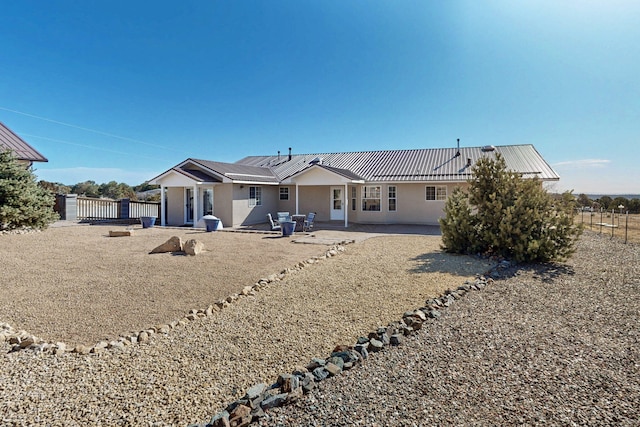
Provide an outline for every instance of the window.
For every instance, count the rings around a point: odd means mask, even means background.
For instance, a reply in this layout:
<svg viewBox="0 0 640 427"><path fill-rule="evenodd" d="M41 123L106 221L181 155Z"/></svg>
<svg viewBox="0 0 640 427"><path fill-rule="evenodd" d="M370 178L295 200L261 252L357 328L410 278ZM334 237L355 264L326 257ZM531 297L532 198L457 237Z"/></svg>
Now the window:
<svg viewBox="0 0 640 427"><path fill-rule="evenodd" d="M262 204L261 191L261 187L254 186L250 186L249 189L249 205L250 207L255 206L261 206Z"/></svg>
<svg viewBox="0 0 640 427"><path fill-rule="evenodd" d="M381 190L380 186L363 186L362 203L362 211L380 211L381 205L380 201L381 197Z"/></svg>
<svg viewBox="0 0 640 427"><path fill-rule="evenodd" d="M280 187L279 190L279 199L282 200L289 200L289 188L287 187Z"/></svg>
<svg viewBox="0 0 640 427"><path fill-rule="evenodd" d="M396 186L389 186L388 189L388 210L391 211L396 211Z"/></svg>
<svg viewBox="0 0 640 427"><path fill-rule="evenodd" d="M208 188L210 189L203 189L203 215L213 215L213 189Z"/></svg>
<svg viewBox="0 0 640 427"><path fill-rule="evenodd" d="M357 191L356 187L351 187L351 210L355 211L356 209L357 195Z"/></svg>
<svg viewBox="0 0 640 427"><path fill-rule="evenodd" d="M426 201L434 201L436 200L441 201L446 200L447 196L447 190L446 186L426 186Z"/></svg>

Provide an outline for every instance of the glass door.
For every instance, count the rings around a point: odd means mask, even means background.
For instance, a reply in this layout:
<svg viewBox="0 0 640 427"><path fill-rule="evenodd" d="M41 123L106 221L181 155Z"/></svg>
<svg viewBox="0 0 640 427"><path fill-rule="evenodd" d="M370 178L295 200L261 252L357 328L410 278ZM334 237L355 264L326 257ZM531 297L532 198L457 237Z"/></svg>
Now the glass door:
<svg viewBox="0 0 640 427"><path fill-rule="evenodd" d="M211 188L206 188L202 190L202 200L203 216L206 215L213 215L213 189Z"/></svg>
<svg viewBox="0 0 640 427"><path fill-rule="evenodd" d="M331 199L330 220L344 220L344 187L331 187Z"/></svg>
<svg viewBox="0 0 640 427"><path fill-rule="evenodd" d="M193 200L194 196L192 188L185 188L185 223L193 223L194 214L193 207Z"/></svg>

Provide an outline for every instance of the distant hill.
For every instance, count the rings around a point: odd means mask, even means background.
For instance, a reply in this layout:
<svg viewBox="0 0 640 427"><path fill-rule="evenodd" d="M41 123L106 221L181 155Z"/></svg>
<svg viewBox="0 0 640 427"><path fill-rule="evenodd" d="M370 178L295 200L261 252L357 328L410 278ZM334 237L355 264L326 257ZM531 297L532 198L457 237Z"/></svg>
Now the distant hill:
<svg viewBox="0 0 640 427"><path fill-rule="evenodd" d="M589 198L593 200L598 199L604 196L608 196L612 198L613 199L620 197L628 199L628 200L633 199L640 199L640 194L586 194Z"/></svg>

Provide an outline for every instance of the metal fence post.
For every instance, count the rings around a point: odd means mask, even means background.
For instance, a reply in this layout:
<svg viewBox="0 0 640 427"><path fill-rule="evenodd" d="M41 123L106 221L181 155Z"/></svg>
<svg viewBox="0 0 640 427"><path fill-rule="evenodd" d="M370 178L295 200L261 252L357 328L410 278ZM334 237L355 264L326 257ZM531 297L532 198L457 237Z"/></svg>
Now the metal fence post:
<svg viewBox="0 0 640 427"><path fill-rule="evenodd" d="M601 216L600 223L599 234L602 234L603 220L603 210L602 206L600 210Z"/></svg>
<svg viewBox="0 0 640 427"><path fill-rule="evenodd" d="M612 229L611 238L615 237L614 236L615 222L615 211L616 210L612 209L612 216L611 231Z"/></svg>
<svg viewBox="0 0 640 427"><path fill-rule="evenodd" d="M628 238L628 226L629 212L627 209L625 219L625 244L627 244Z"/></svg>

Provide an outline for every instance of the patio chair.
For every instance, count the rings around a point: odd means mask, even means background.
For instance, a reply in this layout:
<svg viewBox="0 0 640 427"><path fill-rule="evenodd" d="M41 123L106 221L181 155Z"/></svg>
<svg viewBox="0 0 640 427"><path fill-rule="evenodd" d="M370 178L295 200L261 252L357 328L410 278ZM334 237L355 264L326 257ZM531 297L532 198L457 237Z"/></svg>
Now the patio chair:
<svg viewBox="0 0 640 427"><path fill-rule="evenodd" d="M281 223L287 221L291 221L291 217L289 212L278 212L277 214L278 218L278 222Z"/></svg>
<svg viewBox="0 0 640 427"><path fill-rule="evenodd" d="M305 219L303 227L303 231L310 231L313 227L316 214L315 212L312 212L308 214L306 219Z"/></svg>
<svg viewBox="0 0 640 427"><path fill-rule="evenodd" d="M267 216L269 220L271 226L271 230L274 231L280 230L281 228L281 226L278 221L274 221L270 212L269 214L268 212Z"/></svg>

